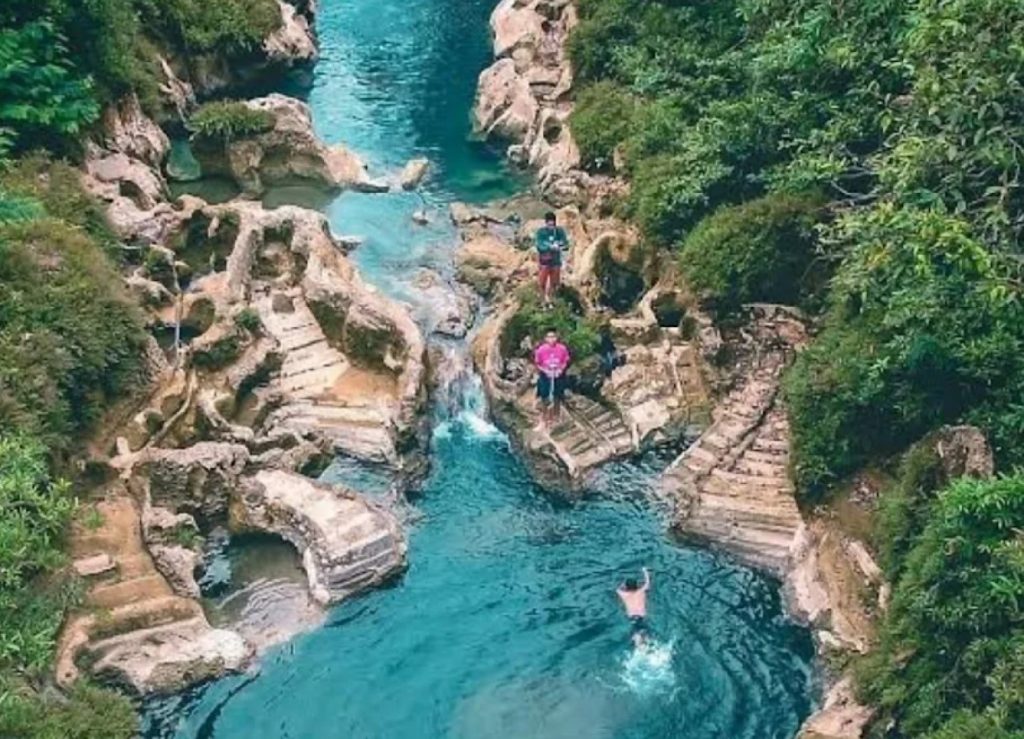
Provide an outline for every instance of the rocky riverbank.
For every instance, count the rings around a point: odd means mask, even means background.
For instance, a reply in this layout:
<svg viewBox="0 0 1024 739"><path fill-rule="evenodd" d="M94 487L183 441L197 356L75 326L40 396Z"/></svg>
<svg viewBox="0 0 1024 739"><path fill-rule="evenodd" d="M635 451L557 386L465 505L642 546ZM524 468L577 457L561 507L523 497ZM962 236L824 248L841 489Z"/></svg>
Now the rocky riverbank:
<svg viewBox="0 0 1024 739"><path fill-rule="evenodd" d="M166 132L130 98L106 112L102 129L87 143L83 182L106 205L110 223L130 247L125 279L144 312L150 332L148 385L111 412L91 445L87 466L97 487L94 525L76 524L71 545L76 569L88 584L84 605L71 615L62 633L57 658L57 681L66 686L84 671L143 696L168 693L246 666L254 653L288 634L242 636L230 628L212 628L202 609L197 581L204 536L215 526L279 536L298 550L313 599L325 606L391 578L405 567L406 540L394 510L341 487L316 483L307 478L339 453L385 466L400 474L414 474L420 465L426 374L424 337L406 309L364 284L321 213L289 205L270 210L254 199L279 184L299 183L328 192L346 188L372 192L392 186L370 178L358 157L341 147L327 147L314 135L308 107L300 101L276 93L244 104L270 117L265 130L196 148L203 170L234 180L244 197L213 205L193 196L171 198L165 173L171 146ZM282 26L265 43L258 69L230 70L204 59L167 65L166 104L186 119L194 107L194 87L205 94L242 87L255 75L302 67L317 56L311 30L312 8L282 3ZM425 172L421 162L394 176L397 186L412 190Z"/></svg>
<svg viewBox="0 0 1024 739"><path fill-rule="evenodd" d="M748 306L745 326L723 336L677 278L673 266L646 252L631 226L608 217L608 201L629 186L625 182L584 172L567 122L572 110L572 75L564 44L578 18L571 2L503 0L492 15L495 63L480 76L475 118L479 132L506 142L509 161L536 169L541 195L555 207L573 242L564 280L582 315L606 322L627 361L593 392L571 395L564 420L547 434L531 430L536 418L526 348L508 345L508 326L522 309L521 296L533 273L529 251L533 222L510 230L501 211L452 213L465 239L460 257L462 279L495 298L498 308L478 334L473 354L496 415L538 475L547 485L575 488L593 466L669 438L696 438L665 473L660 490L676 508L674 530L682 537L696 540L781 579L790 615L813 629L822 664L844 664L849 653L864 653L873 645L875 616L887 605L888 587L864 542L843 527L832 510L800 511L790 477L788 420L778 386L779 376L806 340L806 324L798 312L779 306ZM850 676L824 668L825 696L821 709L808 719L799 735L805 739L848 739L861 736L873 712L856 701ZM627 270L635 276L631 296L622 295Z"/></svg>

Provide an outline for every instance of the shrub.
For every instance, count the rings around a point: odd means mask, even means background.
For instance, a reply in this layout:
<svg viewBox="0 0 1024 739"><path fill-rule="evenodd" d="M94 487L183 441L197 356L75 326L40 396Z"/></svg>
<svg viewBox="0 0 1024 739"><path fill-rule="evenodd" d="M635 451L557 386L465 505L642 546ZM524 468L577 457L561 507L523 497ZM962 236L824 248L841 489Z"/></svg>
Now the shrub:
<svg viewBox="0 0 1024 739"><path fill-rule="evenodd" d="M837 247L847 253L834 278L828 320L814 344L800 354L784 380L793 436L794 470L802 491L813 496L872 456L894 454L939 425L965 417L998 432L997 461L1008 466L1024 460L1021 439L1019 392L1024 388L1024 312L1015 262L990 254L963 220L933 212L884 204L843 217L832 232Z"/></svg>
<svg viewBox="0 0 1024 739"><path fill-rule="evenodd" d="M144 15L161 25L165 34L176 40L180 39L191 51L224 51L234 54L258 48L267 36L279 28L282 21L280 10L276 0L220 0L214 3L203 0L136 0L142 8Z"/></svg>
<svg viewBox="0 0 1024 739"><path fill-rule="evenodd" d="M89 77L71 63L64 43L51 23L39 20L19 27L0 27L0 89L4 90L0 102L0 126L13 131L16 143L23 148L35 145L60 143L64 138L77 134L99 117L99 110Z"/></svg>
<svg viewBox="0 0 1024 739"><path fill-rule="evenodd" d="M628 92L612 82L603 81L583 88L578 94L570 119L571 128L585 165L596 170L605 170L611 168L614 151L618 145L625 141L631 125L634 103Z"/></svg>
<svg viewBox="0 0 1024 739"><path fill-rule="evenodd" d="M38 692L14 678L0 675L0 736L22 739L128 739L136 735L138 722L130 700L123 695L91 685L82 679L78 681L66 697L54 691Z"/></svg>
<svg viewBox="0 0 1024 739"><path fill-rule="evenodd" d="M1024 524L1024 474L987 481L962 478L938 495L924 530L906 558L905 568L894 588L892 605L883 629L881 647L860 668L860 684L865 696L884 711L883 721L895 719L900 736L919 736L938 731L937 736L970 736L953 730L974 732L990 726L1002 731L1024 731L1024 704L1021 687L1024 676L1024 542L1019 533Z"/></svg>
<svg viewBox="0 0 1024 739"><path fill-rule="evenodd" d="M234 318L235 325L253 335L260 333L263 324L258 311L250 307L241 310Z"/></svg>
<svg viewBox="0 0 1024 739"><path fill-rule="evenodd" d="M40 204L45 213L53 218L81 228L104 245L112 244L116 239L109 225L101 204L82 187L80 172L66 162L52 159L43 153L37 152L21 157L0 167L0 190L21 201L23 205L33 202ZM36 208L33 217L38 217L42 215Z"/></svg>
<svg viewBox="0 0 1024 739"><path fill-rule="evenodd" d="M741 205L722 208L701 222L684 241L680 257L681 266L691 283L714 308L728 312L747 302L766 302L792 304L807 303L822 285L821 268L815 273L815 249L814 226L821 219L824 202L820 196L770 195Z"/></svg>
<svg viewBox="0 0 1024 739"><path fill-rule="evenodd" d="M533 346L540 342L549 327L554 327L570 351L574 363L580 362L596 352L600 342L597 324L583 316L565 297L556 298L552 309L545 309L541 302L539 292L533 287L523 289L518 296L520 304L519 310L510 319L506 325L501 340L502 352L505 357L518 356L522 354L520 347L526 339Z"/></svg>
<svg viewBox="0 0 1024 739"><path fill-rule="evenodd" d="M210 140L230 141L263 133L273 128L274 116L269 112L251 108L243 102L233 101L215 101L203 105L189 118L188 127L194 137Z"/></svg>
<svg viewBox="0 0 1024 739"><path fill-rule="evenodd" d="M121 280L98 245L81 230L51 218L0 227L0 298L0 428L17 428L39 437L54 450L68 449L72 433L86 429L112 398L129 388L137 378L144 341L140 317L121 287Z"/></svg>
<svg viewBox="0 0 1024 739"><path fill-rule="evenodd" d="M62 538L75 506L67 482L50 480L44 447L26 436L0 436L0 621L5 625L0 641L0 668L16 665L42 671L50 661L56 632L61 622L63 609L53 607L55 599L44 588L38 594L29 589L34 580L63 562Z"/></svg>

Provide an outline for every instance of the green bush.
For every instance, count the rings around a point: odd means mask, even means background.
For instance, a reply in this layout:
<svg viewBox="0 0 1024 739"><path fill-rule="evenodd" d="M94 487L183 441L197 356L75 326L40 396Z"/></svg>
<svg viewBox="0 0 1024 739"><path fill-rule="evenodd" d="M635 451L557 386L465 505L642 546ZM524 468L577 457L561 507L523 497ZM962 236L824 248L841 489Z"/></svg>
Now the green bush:
<svg viewBox="0 0 1024 739"><path fill-rule="evenodd" d="M995 436L997 459L1005 468L1024 461L1023 429L1012 422L1020 417L1019 398L1024 385L1024 311L1016 261L991 254L964 220L936 213L884 204L842 217L833 232L835 246L847 254L833 279L828 320L814 344L799 355L784 381L793 437L794 470L803 493L813 496L872 457L896 453L940 424L964 418L976 421Z"/></svg>
<svg viewBox="0 0 1024 739"><path fill-rule="evenodd" d="M182 41L189 50L196 52L218 51L232 53L246 52L259 47L265 38L280 27L282 20L279 6L275 0L221 0L215 3L204 0L136 0L144 18L162 28L165 36Z"/></svg>
<svg viewBox="0 0 1024 739"><path fill-rule="evenodd" d="M252 109L244 103L236 101L216 101L202 105L191 117L188 122L188 128L196 138L225 142L259 134L274 128L274 115L266 111Z"/></svg>
<svg viewBox="0 0 1024 739"><path fill-rule="evenodd" d="M907 555L902 575L895 584L891 608L882 632L880 648L860 668L860 683L864 696L883 711L882 724L895 720L899 736L967 736L992 728L991 736L1024 731L1024 541L1019 533L1024 525L1024 474L988 481L960 479L938 495L922 533Z"/></svg>
<svg viewBox="0 0 1024 739"><path fill-rule="evenodd" d="M0 298L0 428L17 428L40 438L55 451L68 449L73 434L85 430L114 397L131 387L138 375L144 340L140 317L122 288L120 278L96 242L79 229L52 218L0 226Z"/></svg>
<svg viewBox="0 0 1024 739"><path fill-rule="evenodd" d="M251 334L258 334L261 332L263 325L258 311L250 307L242 309L234 318L234 321L237 326Z"/></svg>
<svg viewBox="0 0 1024 739"><path fill-rule="evenodd" d="M0 87L3 91L0 101L0 126L14 132L14 142L22 148L43 144L59 144L67 137L76 135L98 118L99 108L93 94L91 80L73 65L62 40L50 22L38 21L14 28L0 26Z"/></svg>
<svg viewBox="0 0 1024 739"><path fill-rule="evenodd" d="M67 482L50 480L45 450L39 443L26 436L0 436L0 621L5 625L0 638L0 669L16 666L37 671L43 670L50 662L56 633L62 620L63 608L53 607L60 599L60 588L35 591L30 587L37 578L54 569L63 562L62 539L75 506Z"/></svg>
<svg viewBox="0 0 1024 739"><path fill-rule="evenodd" d="M123 695L91 685L80 679L66 696L55 691L38 692L15 678L0 675L0 736L21 739L128 739L137 735L138 723L131 701Z"/></svg>
<svg viewBox="0 0 1024 739"><path fill-rule="evenodd" d="M718 310L728 311L750 302L769 302L795 305L808 302L823 285L822 272L824 268L815 264L814 226L822 218L823 198L815 196L770 195L741 205L721 208L698 225L685 240L679 257L682 271L705 300Z"/></svg>
<svg viewBox="0 0 1024 739"><path fill-rule="evenodd" d="M602 81L584 88L578 93L575 105L570 117L571 128L585 165L591 169L604 170L611 168L615 148L626 139L630 128L634 105L632 98L624 89L609 81Z"/></svg>
<svg viewBox="0 0 1024 739"><path fill-rule="evenodd" d="M39 203L47 215L82 229L105 245L111 244L117 240L107 221L103 208L96 199L83 189L79 171L66 162L53 160L43 153L35 152L0 165L0 191L4 191L10 197L20 199L23 205L32 202ZM31 216L38 217L42 215L37 208Z"/></svg>
<svg viewBox="0 0 1024 739"><path fill-rule="evenodd" d="M536 346L543 338L548 328L552 326L570 351L574 363L581 362L596 352L600 342L599 327L596 322L581 315L579 310L563 297L556 297L553 308L544 309L537 288L522 289L519 294L519 309L506 324L501 340L502 352L505 357L522 356L521 346L526 339L531 346Z"/></svg>

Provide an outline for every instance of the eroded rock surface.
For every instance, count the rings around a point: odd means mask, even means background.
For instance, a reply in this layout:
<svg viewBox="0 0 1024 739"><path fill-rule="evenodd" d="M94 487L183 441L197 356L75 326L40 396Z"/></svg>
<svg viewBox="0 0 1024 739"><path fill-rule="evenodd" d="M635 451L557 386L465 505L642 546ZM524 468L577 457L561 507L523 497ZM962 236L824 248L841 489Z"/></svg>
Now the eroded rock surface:
<svg viewBox="0 0 1024 739"><path fill-rule="evenodd" d="M228 141L204 139L195 141L194 151L206 175L221 175L232 179L248 194L259 195L275 185L305 183L329 189L350 188L365 191L384 191L389 188L386 182L372 180L360 158L344 146L327 146L315 134L309 107L302 101L277 93L246 101L246 105L255 110L264 111L272 116L273 126L269 131Z"/></svg>
<svg viewBox="0 0 1024 739"><path fill-rule="evenodd" d="M483 134L510 142L507 155L514 163L538 169L541 186L549 197L559 202L568 202L586 196L581 184L587 176L579 170L580 155L570 133L567 121L571 108L572 71L565 52L565 40L577 21L576 9L569 0L502 0L493 12L490 23L494 34L494 54L497 61L480 75L474 116L476 129Z"/></svg>
<svg viewBox="0 0 1024 739"><path fill-rule="evenodd" d="M243 492L232 508L232 520L235 527L276 533L294 545L300 552L313 596L323 604L332 603L385 580L404 568L406 545L400 526L392 514L375 507L359 496L341 488L316 483L302 476L282 471L262 471L246 481Z"/></svg>

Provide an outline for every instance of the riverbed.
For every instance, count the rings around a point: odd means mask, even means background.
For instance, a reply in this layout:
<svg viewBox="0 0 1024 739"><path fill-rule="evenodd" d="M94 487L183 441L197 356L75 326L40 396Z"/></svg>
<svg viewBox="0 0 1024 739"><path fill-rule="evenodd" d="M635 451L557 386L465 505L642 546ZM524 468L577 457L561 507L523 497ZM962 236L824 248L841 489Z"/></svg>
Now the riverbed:
<svg viewBox="0 0 1024 739"><path fill-rule="evenodd" d="M776 583L703 550L673 543L650 487L672 450L606 468L591 480L584 498L572 503L550 496L533 484L503 435L488 423L478 388L470 376L459 383L454 400L435 412L430 448L431 472L412 498L408 571L391 586L345 603L329 612L323 625L265 654L253 672L216 682L148 707L147 736L232 739L259 737L393 739L563 737L742 739L791 737L813 705L813 650L808 633L784 618ZM391 173L413 156L427 156L434 165L423 193L344 194L326 206L333 231L365 239L353 255L365 279L385 292L416 304L410 277L423 266L450 275L455 233L444 213L452 200L485 201L514 194L528 183L504 169L496 153L469 139L469 115L477 75L490 59L487 19L494 0L321 0L318 19L321 54L309 99L318 132L328 143L343 142L367 159L372 173ZM650 649L635 651L613 589L643 566L652 570ZM343 461L329 471L330 478L375 495L387 488L387 479ZM427 227L413 224L411 214L422 209L432 217Z"/></svg>

